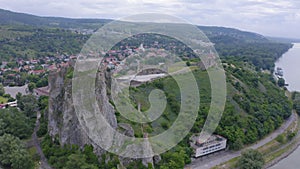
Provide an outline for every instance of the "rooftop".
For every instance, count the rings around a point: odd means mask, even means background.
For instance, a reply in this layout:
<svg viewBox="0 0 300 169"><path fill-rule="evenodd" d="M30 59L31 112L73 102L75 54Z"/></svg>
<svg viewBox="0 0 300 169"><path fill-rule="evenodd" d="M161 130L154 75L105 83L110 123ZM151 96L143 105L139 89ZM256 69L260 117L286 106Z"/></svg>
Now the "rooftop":
<svg viewBox="0 0 300 169"><path fill-rule="evenodd" d="M215 144L221 142L219 141L223 141L227 139L219 135L213 135L208 138L210 139L205 140L201 140L200 141L199 136L198 134L193 136L192 136L191 140L193 144L193 147L203 147L209 145Z"/></svg>

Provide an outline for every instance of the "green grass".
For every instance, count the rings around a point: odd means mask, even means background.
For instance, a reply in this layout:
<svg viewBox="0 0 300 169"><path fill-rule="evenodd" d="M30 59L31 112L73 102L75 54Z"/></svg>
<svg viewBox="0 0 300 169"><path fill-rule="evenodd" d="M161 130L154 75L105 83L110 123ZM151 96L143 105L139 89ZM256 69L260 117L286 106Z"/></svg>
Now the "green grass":
<svg viewBox="0 0 300 169"><path fill-rule="evenodd" d="M168 66L168 71L169 73L173 73L182 69L186 67L187 67L186 64L186 62L182 61L183 62L179 62L175 63L169 67Z"/></svg>
<svg viewBox="0 0 300 169"><path fill-rule="evenodd" d="M234 158L226 162L212 168L210 169L231 169L236 168L236 165L239 159L239 157L235 157L237 158Z"/></svg>
<svg viewBox="0 0 300 169"><path fill-rule="evenodd" d="M0 97L0 104L2 104L7 103L8 99L1 96Z"/></svg>

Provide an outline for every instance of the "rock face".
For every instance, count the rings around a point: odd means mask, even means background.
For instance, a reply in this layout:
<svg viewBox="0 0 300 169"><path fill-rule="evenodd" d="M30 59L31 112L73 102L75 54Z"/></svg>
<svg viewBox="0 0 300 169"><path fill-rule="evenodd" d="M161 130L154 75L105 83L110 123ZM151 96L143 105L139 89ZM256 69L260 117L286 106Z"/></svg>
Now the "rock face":
<svg viewBox="0 0 300 169"><path fill-rule="evenodd" d="M57 137L60 141L61 144L74 144L78 145L82 147L86 144L90 144L93 145L95 150L98 155L102 154L104 151L90 140L88 136L81 127L77 118L73 104L72 97L72 80L66 76L69 68L61 68L60 71L54 72L49 73L49 80L50 94L49 101L48 128L50 136L53 138ZM113 128L117 128L117 121L115 115L115 111L113 107L109 102L106 91L106 81L104 73L98 73L96 91L99 108L104 111L104 116Z"/></svg>
<svg viewBox="0 0 300 169"><path fill-rule="evenodd" d="M105 152L102 148L95 144L84 131L80 125L79 121L76 115L73 101L72 96L72 79L67 75L70 68L62 68L56 72L51 72L49 75L49 81L50 95L49 100L48 123L48 127L49 135L54 139L58 139L62 145L67 144L74 144L82 147L87 144L93 145L95 153L100 156ZM118 124L116 119L114 107L110 104L109 100L110 96L107 92L110 85L110 78L109 72L103 71L99 71L95 82L96 86L95 93L96 91L96 97L100 110L103 114L106 119L113 128L122 128L122 133L130 137L134 137L134 131L129 124ZM121 163L126 165L133 161L138 159L132 159L119 157ZM146 159L142 159L143 164L146 166L150 163L154 163L152 158L148 158ZM138 151L143 151L141 150L135 150Z"/></svg>

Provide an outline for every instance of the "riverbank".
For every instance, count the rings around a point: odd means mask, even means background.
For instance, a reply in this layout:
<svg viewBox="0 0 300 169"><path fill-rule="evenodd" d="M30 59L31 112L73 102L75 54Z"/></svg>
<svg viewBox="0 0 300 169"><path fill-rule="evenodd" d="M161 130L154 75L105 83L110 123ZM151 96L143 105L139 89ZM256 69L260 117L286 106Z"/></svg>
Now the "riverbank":
<svg viewBox="0 0 300 169"><path fill-rule="evenodd" d="M266 169L270 168L274 166L280 162L285 159L293 153L299 148L300 144L300 139L296 139L298 140L294 143L296 144L291 144L290 146L292 147L287 147L288 150L286 151L284 151L284 153L271 162L265 165L264 168L265 169Z"/></svg>
<svg viewBox="0 0 300 169"><path fill-rule="evenodd" d="M298 118L297 116L294 112L284 123L280 128L274 131L274 132L267 136L263 139L257 142L257 143L244 148L243 150L232 152L233 151L223 152L222 153L209 157L210 158L198 159L192 162L192 163L186 166L185 169L212 169L210 168L217 169L230 169L234 168L236 162L241 155L242 151L248 149L257 149L262 147L266 145L275 140L276 137L284 133L290 129L297 120L297 124L298 122Z"/></svg>
<svg viewBox="0 0 300 169"><path fill-rule="evenodd" d="M298 120L297 133L294 139L290 142L286 146L282 148L277 151L277 156L276 158L265 165L265 169L270 168L271 168L282 161L283 160L284 160L292 154L299 148L300 144L300 118L298 115ZM291 97L292 93L288 91L287 92L291 99ZM297 113L296 111L293 113Z"/></svg>
<svg viewBox="0 0 300 169"><path fill-rule="evenodd" d="M281 160L279 157L284 158L283 154L281 154L287 152L284 148L288 147L293 141L290 142L280 143L276 140L279 135L284 135L282 136L287 137L288 132L294 130L296 127L298 132L299 130L299 126L300 126L299 122L299 118L295 112L291 115L291 116L289 120L287 120L291 122L283 124L283 126L281 126L285 129L279 133L275 136L271 134L273 136L267 136L272 139L262 145L256 146L258 145L253 145L245 148L239 152L241 152L247 149L255 149L262 153L265 159L266 157L267 159L267 164L264 166L270 167L276 164ZM241 154L242 153L239 153L239 155L216 166L212 167L212 169L232 169L236 168L236 164ZM299 136L299 142L300 140L300 134ZM283 150L285 151L281 152L279 152Z"/></svg>
<svg viewBox="0 0 300 169"><path fill-rule="evenodd" d="M277 150L271 152L269 156L269 158L271 157L272 158L268 160L264 167L265 169L270 168L275 165L279 163L282 160L286 158L294 152L300 145L300 124L299 117L298 115L297 122L297 127L294 132L296 132L297 133L295 137L290 141L287 142L287 143L280 145L277 149ZM294 112L295 114L297 113L295 112ZM276 140L275 138L274 141Z"/></svg>
<svg viewBox="0 0 300 169"><path fill-rule="evenodd" d="M292 48L279 59L275 62L276 67L281 67L284 71L284 75L283 77L288 84L287 89L290 91L287 91L287 96L289 96L291 100L291 92L296 91L300 91L300 85L299 74L296 72L299 72L299 65L300 59L299 55L300 51L300 43L294 43ZM300 145L300 128L299 126L297 135L293 141L287 146L281 150L278 150L279 152L276 159L266 165L265 168L268 168L277 169L284 166L287 169L300 168L298 167L300 163L293 160L297 160L297 158L292 158L299 155L300 150L298 149Z"/></svg>

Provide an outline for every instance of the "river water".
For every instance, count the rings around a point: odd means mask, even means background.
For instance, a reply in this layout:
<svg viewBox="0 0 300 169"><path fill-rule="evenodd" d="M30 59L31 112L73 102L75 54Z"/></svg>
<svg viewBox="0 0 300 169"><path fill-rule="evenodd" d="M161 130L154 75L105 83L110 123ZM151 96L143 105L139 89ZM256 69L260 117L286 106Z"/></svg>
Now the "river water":
<svg viewBox="0 0 300 169"><path fill-rule="evenodd" d="M294 44L293 48L292 48L286 53L275 63L276 67L281 67L283 70L284 77L285 81L290 85L287 88L291 91L300 91L300 43L296 43L298 44Z"/></svg>
<svg viewBox="0 0 300 169"><path fill-rule="evenodd" d="M287 53L283 55L283 57L279 59L276 63L276 67L281 67L283 70L284 75L283 77L285 80L289 85L287 88L291 91L300 91L300 43L294 44L294 47L287 52ZM286 158L284 159L274 166L269 169L300 169L300 146L299 148Z"/></svg>

